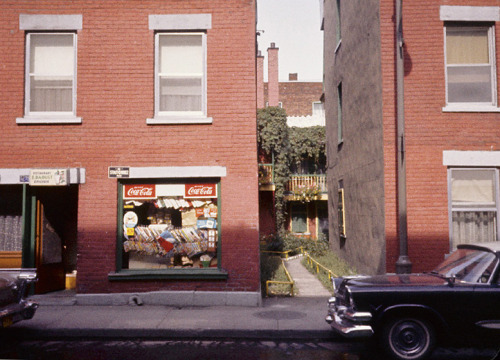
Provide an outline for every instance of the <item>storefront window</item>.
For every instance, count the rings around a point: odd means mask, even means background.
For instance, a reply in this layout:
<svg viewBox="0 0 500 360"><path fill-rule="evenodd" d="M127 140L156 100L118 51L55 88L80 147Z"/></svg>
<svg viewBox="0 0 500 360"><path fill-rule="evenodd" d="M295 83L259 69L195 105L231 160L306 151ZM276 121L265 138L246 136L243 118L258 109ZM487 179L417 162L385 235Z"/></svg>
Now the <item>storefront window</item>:
<svg viewBox="0 0 500 360"><path fill-rule="evenodd" d="M122 184L123 195L121 204L123 212L122 225L123 229L122 240L122 269L138 270L157 269L173 269L218 268L219 211L218 194L218 186L217 182L197 183L146 183Z"/></svg>
<svg viewBox="0 0 500 360"><path fill-rule="evenodd" d="M22 186L10 186L6 185L1 187L0 188L0 252L7 251L22 251Z"/></svg>

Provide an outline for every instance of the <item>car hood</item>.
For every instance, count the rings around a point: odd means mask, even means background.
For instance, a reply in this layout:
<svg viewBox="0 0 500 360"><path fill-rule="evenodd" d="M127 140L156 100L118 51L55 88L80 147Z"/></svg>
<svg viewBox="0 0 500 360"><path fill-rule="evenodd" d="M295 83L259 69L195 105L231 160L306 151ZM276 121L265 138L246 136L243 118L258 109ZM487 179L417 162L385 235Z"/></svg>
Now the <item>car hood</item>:
<svg viewBox="0 0 500 360"><path fill-rule="evenodd" d="M346 283L352 287L374 287L372 286L381 287L388 287L421 286L435 286L448 284L447 280L439 276L428 274L385 274L387 275L367 276L362 276L346 279Z"/></svg>

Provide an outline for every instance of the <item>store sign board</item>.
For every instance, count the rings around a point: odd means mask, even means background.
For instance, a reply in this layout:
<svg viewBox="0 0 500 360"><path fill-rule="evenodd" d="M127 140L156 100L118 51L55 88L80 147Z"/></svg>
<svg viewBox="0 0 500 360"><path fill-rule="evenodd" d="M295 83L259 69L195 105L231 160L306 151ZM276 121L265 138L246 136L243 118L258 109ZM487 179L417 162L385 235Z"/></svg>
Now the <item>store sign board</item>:
<svg viewBox="0 0 500 360"><path fill-rule="evenodd" d="M185 184L185 198L217 198L217 188L216 184Z"/></svg>
<svg viewBox="0 0 500 360"><path fill-rule="evenodd" d="M128 178L130 175L130 168L128 167L108 167L108 177L111 178Z"/></svg>
<svg viewBox="0 0 500 360"><path fill-rule="evenodd" d="M69 184L69 169L32 169L30 171L29 182L30 186L65 186Z"/></svg>
<svg viewBox="0 0 500 360"><path fill-rule="evenodd" d="M123 199L156 199L156 184L125 184L123 188L124 190Z"/></svg>

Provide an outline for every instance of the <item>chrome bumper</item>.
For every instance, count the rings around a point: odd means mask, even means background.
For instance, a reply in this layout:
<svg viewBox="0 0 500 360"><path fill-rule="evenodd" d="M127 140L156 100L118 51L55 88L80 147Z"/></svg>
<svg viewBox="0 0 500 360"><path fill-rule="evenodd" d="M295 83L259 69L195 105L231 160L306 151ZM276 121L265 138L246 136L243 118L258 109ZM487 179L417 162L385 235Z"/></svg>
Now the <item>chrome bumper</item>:
<svg viewBox="0 0 500 360"><path fill-rule="evenodd" d="M328 313L325 319L327 323L331 325L332 329L341 335L348 338L369 337L373 335L373 330L369 323L372 316L370 312L356 312L344 306L340 306L336 304L335 298L331 298L329 301Z"/></svg>
<svg viewBox="0 0 500 360"><path fill-rule="evenodd" d="M21 302L17 303L10 304L0 310L0 327L7 327L22 320L32 319L39 304L34 302L26 300L22 300Z"/></svg>

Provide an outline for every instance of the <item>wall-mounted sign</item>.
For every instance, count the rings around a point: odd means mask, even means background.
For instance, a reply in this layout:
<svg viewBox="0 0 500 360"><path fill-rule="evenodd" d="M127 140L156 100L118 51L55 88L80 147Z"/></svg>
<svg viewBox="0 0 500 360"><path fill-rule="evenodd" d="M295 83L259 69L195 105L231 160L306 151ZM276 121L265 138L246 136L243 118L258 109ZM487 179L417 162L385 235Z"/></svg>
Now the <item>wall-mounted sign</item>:
<svg viewBox="0 0 500 360"><path fill-rule="evenodd" d="M111 178L128 178L130 175L130 168L128 167L109 167L108 170L108 177Z"/></svg>
<svg viewBox="0 0 500 360"><path fill-rule="evenodd" d="M69 184L69 169L30 169L29 184L32 186L65 186Z"/></svg>
<svg viewBox="0 0 500 360"><path fill-rule="evenodd" d="M185 198L217 198L217 188L216 184L185 184Z"/></svg>
<svg viewBox="0 0 500 360"><path fill-rule="evenodd" d="M156 199L156 185L152 184L125 184L123 187L124 191L123 195L123 199Z"/></svg>

